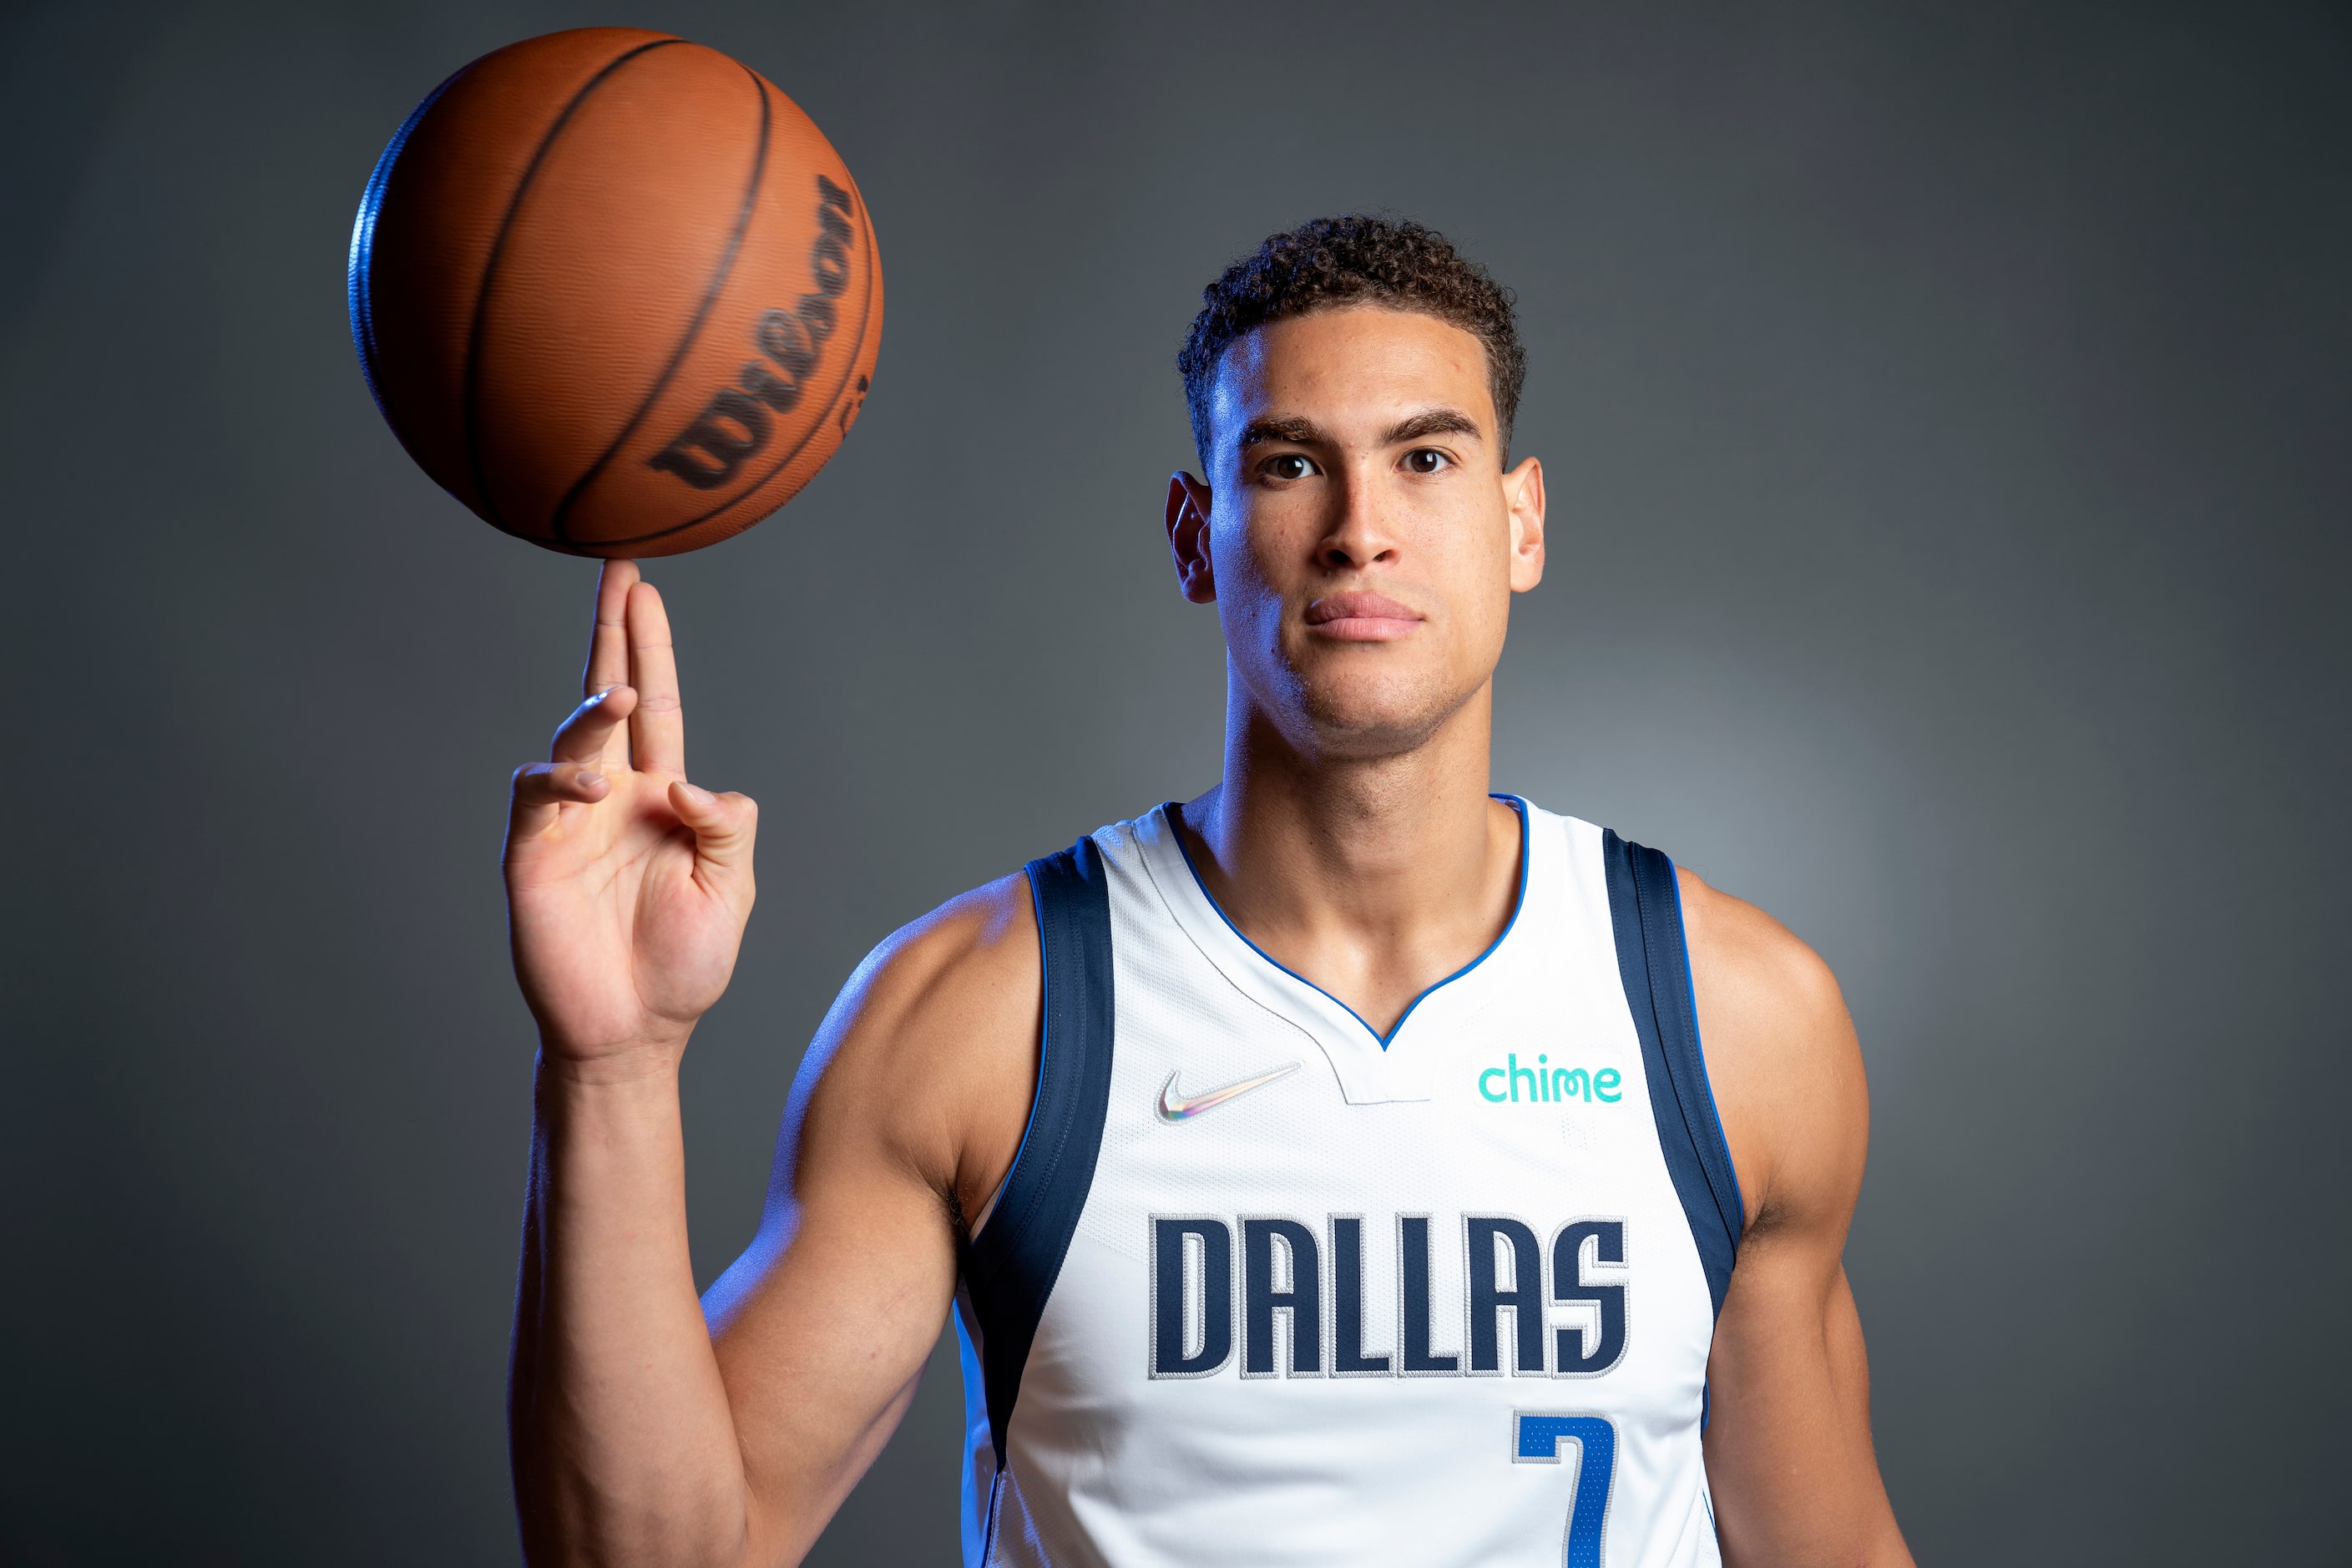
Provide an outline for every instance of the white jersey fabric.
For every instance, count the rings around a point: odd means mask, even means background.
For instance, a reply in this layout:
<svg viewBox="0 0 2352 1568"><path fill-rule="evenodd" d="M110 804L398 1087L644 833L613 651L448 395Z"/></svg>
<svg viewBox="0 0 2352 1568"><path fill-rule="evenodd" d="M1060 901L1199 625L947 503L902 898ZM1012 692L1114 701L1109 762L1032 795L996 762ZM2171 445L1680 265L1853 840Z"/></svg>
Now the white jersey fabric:
<svg viewBox="0 0 2352 1568"><path fill-rule="evenodd" d="M1739 1232L1739 1199L1700 1058L1671 861L1590 825L1505 796L1522 819L1521 885L1513 920L1485 955L1418 997L1385 1040L1339 1002L1268 958L1222 915L1164 807L1031 865L1045 965L1046 1021L1036 1105L1014 1167L966 1251L957 1308L967 1392L964 1559L971 1565L1523 1564L1529 1568L1678 1568L1719 1563L1700 1440L1708 1346Z"/></svg>

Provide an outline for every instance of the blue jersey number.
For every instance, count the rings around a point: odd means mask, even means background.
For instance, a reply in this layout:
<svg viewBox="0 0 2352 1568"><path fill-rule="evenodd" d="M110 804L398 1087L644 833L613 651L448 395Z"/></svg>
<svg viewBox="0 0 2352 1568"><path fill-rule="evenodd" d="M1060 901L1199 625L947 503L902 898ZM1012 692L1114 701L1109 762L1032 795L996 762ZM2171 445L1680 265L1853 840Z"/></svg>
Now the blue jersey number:
<svg viewBox="0 0 2352 1568"><path fill-rule="evenodd" d="M1521 1463L1559 1463L1562 1442L1576 1444L1579 1458L1565 1539L1563 1568L1601 1568L1603 1539L1614 1468L1616 1432L1609 1419L1597 1415L1514 1411L1513 1460Z"/></svg>

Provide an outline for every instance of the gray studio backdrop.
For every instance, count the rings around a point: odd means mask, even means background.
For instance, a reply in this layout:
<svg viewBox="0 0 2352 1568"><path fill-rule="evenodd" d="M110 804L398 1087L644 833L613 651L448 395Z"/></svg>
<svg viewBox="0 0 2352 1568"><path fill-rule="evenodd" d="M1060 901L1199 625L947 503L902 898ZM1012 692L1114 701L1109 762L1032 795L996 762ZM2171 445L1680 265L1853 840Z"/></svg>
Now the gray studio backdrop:
<svg viewBox="0 0 2352 1568"><path fill-rule="evenodd" d="M735 988L694 1043L685 1075L697 1272L706 1282L751 1235L786 1084L834 989L872 942L953 892L1215 776L1222 677L1214 618L1174 593L1157 521L1165 473L1193 461L1171 355L1207 276L1266 231L1329 209L1391 207L1444 226L1519 289L1532 367L1518 445L1549 464L1551 577L1519 606L1500 680L1496 783L1654 843L1781 916L1842 974L1869 1057L1876 1136L1848 1262L1872 1340L1879 1453L1922 1560L1944 1563L2342 1563L2347 1153L2344 964L2352 29L2341 6L1710 8L841 6L784 1L604 5L403 3L9 8L0 26L0 621L9 636L5 1072L0 1072L0 1550L18 1564L511 1563L501 1397L533 1040L507 970L496 859L505 781L572 703L593 568L495 535L425 481L378 420L352 360L341 285L350 216L373 158L413 102L458 63L521 35L608 20L675 29L743 58L793 93L843 150L877 214L890 298L877 384L855 438L790 511L719 550L653 567L678 621L695 775L763 802L762 898ZM824 1564L950 1561L958 1390L941 1355L902 1431L816 1550Z"/></svg>

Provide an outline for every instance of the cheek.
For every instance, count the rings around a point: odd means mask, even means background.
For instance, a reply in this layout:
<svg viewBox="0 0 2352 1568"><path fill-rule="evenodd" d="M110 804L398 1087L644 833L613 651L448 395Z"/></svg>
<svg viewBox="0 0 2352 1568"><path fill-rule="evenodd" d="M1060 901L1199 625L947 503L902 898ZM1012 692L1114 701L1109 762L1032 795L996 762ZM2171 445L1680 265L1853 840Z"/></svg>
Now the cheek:
<svg viewBox="0 0 2352 1568"><path fill-rule="evenodd" d="M1257 508L1213 530L1211 546L1221 599L1230 593L1238 599L1256 600L1271 596L1278 600L1286 579L1284 565L1291 552L1278 515L1269 515L1266 508Z"/></svg>
<svg viewBox="0 0 2352 1568"><path fill-rule="evenodd" d="M1483 653L1500 641L1509 611L1512 563L1507 530L1483 517L1447 532L1444 544L1433 550L1432 558L1444 583L1444 596L1461 635L1456 640L1465 653Z"/></svg>

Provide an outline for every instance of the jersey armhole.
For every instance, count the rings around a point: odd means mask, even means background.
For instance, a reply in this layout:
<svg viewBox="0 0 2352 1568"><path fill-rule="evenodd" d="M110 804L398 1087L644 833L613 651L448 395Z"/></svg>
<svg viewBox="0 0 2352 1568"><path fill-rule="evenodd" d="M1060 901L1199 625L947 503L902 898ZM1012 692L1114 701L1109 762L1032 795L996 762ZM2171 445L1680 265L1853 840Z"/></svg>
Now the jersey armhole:
<svg viewBox="0 0 2352 1568"><path fill-rule="evenodd" d="M1028 863L1039 933L1043 1005L1037 1081L1028 1123L1011 1168L965 1248L961 1261L967 1294L977 1326L988 1416L1000 1471L1003 1466L1008 1425L1037 1327L1084 1209L1097 1160L1109 1093L1113 1019L1112 968L1106 868L1091 838L1082 838L1068 850Z"/></svg>
<svg viewBox="0 0 2352 1568"><path fill-rule="evenodd" d="M1660 1146L1702 1262L1716 1313L1721 1311L1744 1227L1744 1205L1706 1073L1698 1027L1676 873L1668 856L1602 830L1602 855L1616 950L1625 996L1639 1037Z"/></svg>

